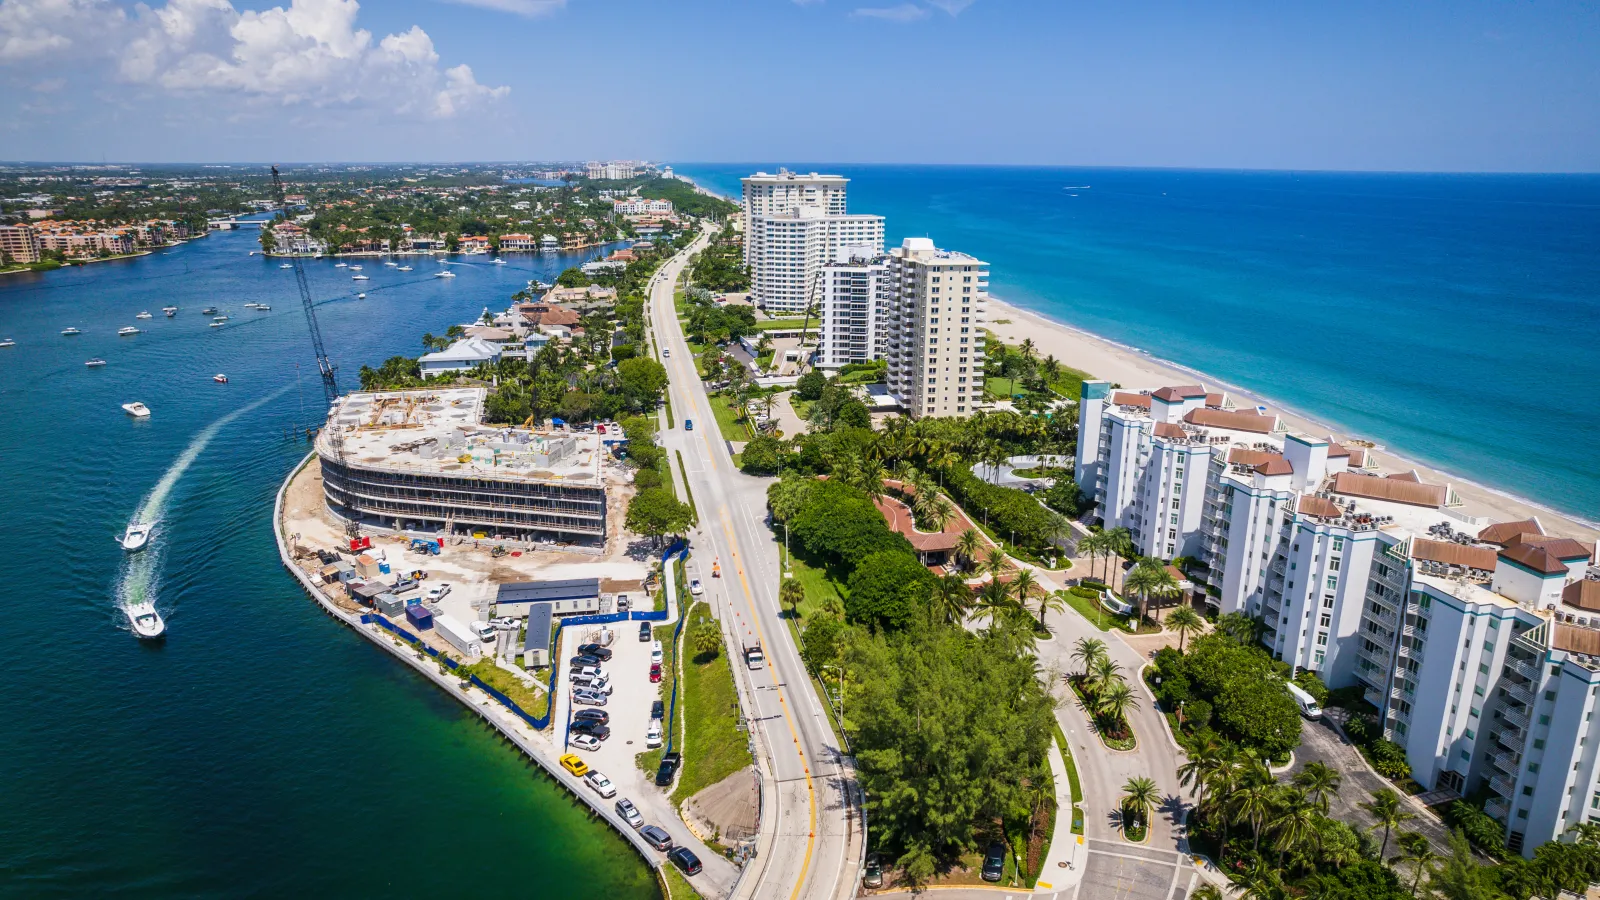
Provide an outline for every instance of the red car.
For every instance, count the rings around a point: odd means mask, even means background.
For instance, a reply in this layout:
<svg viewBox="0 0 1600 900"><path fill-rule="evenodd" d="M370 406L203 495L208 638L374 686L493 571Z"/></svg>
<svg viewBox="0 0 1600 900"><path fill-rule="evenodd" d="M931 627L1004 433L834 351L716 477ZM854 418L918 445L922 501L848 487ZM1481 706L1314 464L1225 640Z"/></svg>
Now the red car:
<svg viewBox="0 0 1600 900"><path fill-rule="evenodd" d="M659 683L662 679L662 669L660 663L653 663L650 668L649 675L649 679L651 683Z"/></svg>

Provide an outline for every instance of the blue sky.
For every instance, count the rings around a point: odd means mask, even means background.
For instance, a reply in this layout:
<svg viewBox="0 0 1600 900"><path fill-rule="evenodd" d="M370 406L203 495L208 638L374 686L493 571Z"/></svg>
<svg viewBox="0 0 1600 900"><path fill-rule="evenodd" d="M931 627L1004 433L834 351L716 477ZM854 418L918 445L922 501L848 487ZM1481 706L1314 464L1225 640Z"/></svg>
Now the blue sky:
<svg viewBox="0 0 1600 900"><path fill-rule="evenodd" d="M612 157L713 161L808 159L836 161L1472 171L1600 171L1600 6L1561 3L1089 4L1019 0L371 0L277 0L149 0L149 9L114 0L0 0L0 158L70 160L478 160Z"/></svg>

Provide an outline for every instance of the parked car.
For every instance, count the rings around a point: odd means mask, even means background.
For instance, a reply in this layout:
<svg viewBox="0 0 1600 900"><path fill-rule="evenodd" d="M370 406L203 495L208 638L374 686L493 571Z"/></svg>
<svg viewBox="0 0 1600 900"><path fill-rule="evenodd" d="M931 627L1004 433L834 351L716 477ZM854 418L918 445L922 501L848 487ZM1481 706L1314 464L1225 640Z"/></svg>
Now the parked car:
<svg viewBox="0 0 1600 900"><path fill-rule="evenodd" d="M658 851L666 851L672 849L674 845L672 838L664 829L653 825L648 825L640 828L640 835L648 843Z"/></svg>
<svg viewBox="0 0 1600 900"><path fill-rule="evenodd" d="M575 720L570 727L570 731L575 734L591 736L602 742L610 736L610 729L608 725L585 720Z"/></svg>
<svg viewBox="0 0 1600 900"><path fill-rule="evenodd" d="M594 658L601 662L608 661L612 658L613 651L596 643L581 644L577 649L578 653Z"/></svg>
<svg viewBox="0 0 1600 900"><path fill-rule="evenodd" d="M576 668L593 667L599 667L603 660L597 656L586 653L582 653L569 659L569 665Z"/></svg>
<svg viewBox="0 0 1600 900"><path fill-rule="evenodd" d="M605 706L608 702L607 694L583 689L573 690L572 700L574 704L593 706Z"/></svg>
<svg viewBox="0 0 1600 900"><path fill-rule="evenodd" d="M584 709L573 712L573 719L576 721L593 721L602 724L609 724L609 713L603 710L595 709Z"/></svg>
<svg viewBox="0 0 1600 900"><path fill-rule="evenodd" d="M652 639L652 635L649 621L641 621L639 631L639 641L649 643Z"/></svg>
<svg viewBox="0 0 1600 900"><path fill-rule="evenodd" d="M883 881L881 863L876 853L868 855L865 866L863 880L863 886L869 888L877 888L882 887Z"/></svg>
<svg viewBox="0 0 1600 900"><path fill-rule="evenodd" d="M588 765L579 757L574 754L565 754L559 760L561 765L574 776L581 777L588 773Z"/></svg>
<svg viewBox="0 0 1600 900"><path fill-rule="evenodd" d="M690 849L683 847L678 847L669 852L666 856L686 875L696 875L702 871L702 865L697 856Z"/></svg>
<svg viewBox="0 0 1600 900"><path fill-rule="evenodd" d="M616 790L609 778L599 771L590 771L585 778L586 783L603 798L610 798L616 796Z"/></svg>
<svg viewBox="0 0 1600 900"><path fill-rule="evenodd" d="M681 762L681 754L675 751L664 754L661 760L655 780L656 785L664 787L670 785Z"/></svg>
<svg viewBox="0 0 1600 900"><path fill-rule="evenodd" d="M618 594L616 601L616 608L617 612L628 612L630 608L630 602L627 594Z"/></svg>
<svg viewBox="0 0 1600 900"><path fill-rule="evenodd" d="M649 681L652 683L659 683L662 679L662 671L660 663L653 663L650 668L649 673Z"/></svg>
<svg viewBox="0 0 1600 900"><path fill-rule="evenodd" d="M703 586L699 579L692 579L690 583L690 591L693 596L701 596L704 592Z"/></svg>
<svg viewBox="0 0 1600 900"><path fill-rule="evenodd" d="M636 829L643 827L643 817L630 799L621 798L616 801L615 809L619 816L632 827Z"/></svg>
<svg viewBox="0 0 1600 900"><path fill-rule="evenodd" d="M569 745L575 748L586 751L594 751L600 749L601 743L599 739L589 734L579 733L572 736L569 741Z"/></svg>
<svg viewBox="0 0 1600 900"><path fill-rule="evenodd" d="M660 720L652 720L648 727L646 739L646 745L647 749L654 749L662 746L662 738L663 728Z"/></svg>
<svg viewBox="0 0 1600 900"><path fill-rule="evenodd" d="M1003 842L997 840L990 843L985 854L982 866L981 876L984 881L997 882L1001 880L1003 874L1006 852L1006 848Z"/></svg>
<svg viewBox="0 0 1600 900"><path fill-rule="evenodd" d="M656 700L652 702L651 711L651 718L654 720L662 720L665 716L666 710L664 701L660 700Z"/></svg>

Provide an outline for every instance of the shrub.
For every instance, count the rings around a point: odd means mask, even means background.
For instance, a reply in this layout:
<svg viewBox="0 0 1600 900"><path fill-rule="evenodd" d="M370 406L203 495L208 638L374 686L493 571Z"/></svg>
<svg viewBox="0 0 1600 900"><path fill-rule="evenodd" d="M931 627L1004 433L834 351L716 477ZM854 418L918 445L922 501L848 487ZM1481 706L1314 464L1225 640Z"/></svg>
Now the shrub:
<svg viewBox="0 0 1600 900"><path fill-rule="evenodd" d="M1456 800L1446 809L1445 818L1448 824L1461 830L1474 847L1496 858L1502 857L1505 852L1503 827L1491 817L1480 809L1462 800Z"/></svg>
<svg viewBox="0 0 1600 900"><path fill-rule="evenodd" d="M1074 595L1085 599L1096 600L1101 595L1098 591L1081 585L1070 588L1069 592Z"/></svg>
<svg viewBox="0 0 1600 900"><path fill-rule="evenodd" d="M1367 750L1374 768L1382 775L1393 780L1398 780L1409 776L1411 770L1403 750L1397 743L1384 739L1377 739L1367 746Z"/></svg>
<svg viewBox="0 0 1600 900"><path fill-rule="evenodd" d="M1319 704L1325 707L1338 707L1353 710L1358 709L1364 700L1364 688L1358 685L1352 685L1328 690L1326 701L1319 700Z"/></svg>
<svg viewBox="0 0 1600 900"><path fill-rule="evenodd" d="M1191 686L1187 677L1181 674L1173 674L1163 677L1156 690L1158 698L1170 709L1175 709L1179 704L1191 699Z"/></svg>
<svg viewBox="0 0 1600 900"><path fill-rule="evenodd" d="M1213 714L1213 709L1210 703L1203 700L1190 700L1182 708L1184 724L1188 727L1196 729L1206 728L1210 725Z"/></svg>
<svg viewBox="0 0 1600 900"><path fill-rule="evenodd" d="M662 486L664 480L658 470L652 468L636 470L634 477L634 484L639 490L643 490Z"/></svg>
<svg viewBox="0 0 1600 900"><path fill-rule="evenodd" d="M1312 696L1319 706L1325 706L1330 692L1320 678L1315 673L1308 670L1302 672L1293 679L1294 683Z"/></svg>
<svg viewBox="0 0 1600 900"><path fill-rule="evenodd" d="M1378 736L1373 721L1366 716L1356 715L1349 718L1344 726L1344 730L1349 739L1358 746L1365 746Z"/></svg>
<svg viewBox="0 0 1600 900"><path fill-rule="evenodd" d="M903 628L910 620L913 613L931 592L935 578L909 550L888 550L874 553L860 560L848 582L848 596L845 603L847 615L851 621L868 625L875 630Z"/></svg>
<svg viewBox="0 0 1600 900"><path fill-rule="evenodd" d="M819 371L813 369L800 377L796 385L795 397L803 401L816 401L820 398L827 382L826 377Z"/></svg>
<svg viewBox="0 0 1600 900"><path fill-rule="evenodd" d="M1021 546L1038 548L1047 544L1051 533L1052 514L1024 491L992 485L977 478L969 469L954 465L944 474L944 487L971 516L981 517L986 509L990 530L999 537L1012 538Z"/></svg>

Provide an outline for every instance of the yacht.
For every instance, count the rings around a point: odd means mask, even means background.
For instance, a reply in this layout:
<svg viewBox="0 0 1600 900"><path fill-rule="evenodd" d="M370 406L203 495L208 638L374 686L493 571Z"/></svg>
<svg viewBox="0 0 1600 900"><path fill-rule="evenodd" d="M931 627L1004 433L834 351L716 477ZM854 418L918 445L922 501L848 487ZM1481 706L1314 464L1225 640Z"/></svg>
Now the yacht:
<svg viewBox="0 0 1600 900"><path fill-rule="evenodd" d="M363 268L361 265L352 265L348 267L351 271L359 271Z"/></svg>
<svg viewBox="0 0 1600 900"><path fill-rule="evenodd" d="M218 311L216 307L212 306L208 306L202 310L202 314L207 315L216 315Z"/></svg>
<svg viewBox="0 0 1600 900"><path fill-rule="evenodd" d="M213 381L219 383L226 384L229 380L227 374L218 373L213 376Z"/></svg>
<svg viewBox="0 0 1600 900"><path fill-rule="evenodd" d="M153 319L153 315L147 311L143 311L136 315L135 319L145 320Z"/></svg>
<svg viewBox="0 0 1600 900"><path fill-rule="evenodd" d="M397 267L399 264L391 261L387 261L382 264L386 267Z"/></svg>
<svg viewBox="0 0 1600 900"><path fill-rule="evenodd" d="M493 264L500 265L507 265L506 260L499 258L493 260Z"/></svg>
<svg viewBox="0 0 1600 900"><path fill-rule="evenodd" d="M69 327L61 331L61 334L65 336L73 336L81 334L80 330L74 327Z"/></svg>
<svg viewBox="0 0 1600 900"><path fill-rule="evenodd" d="M16 346L15 345L16 342L13 339L7 338L0 341L0 348Z"/></svg>
<svg viewBox="0 0 1600 900"><path fill-rule="evenodd" d="M224 326L226 322L220 321L213 321L209 323L209 327L214 328L219 328Z"/></svg>
<svg viewBox="0 0 1600 900"><path fill-rule="evenodd" d="M336 263L335 268L347 268L349 263L341 262Z"/></svg>
<svg viewBox="0 0 1600 900"><path fill-rule="evenodd" d="M144 549L148 542L153 525L134 521L128 525L123 536L118 540L125 551L134 552Z"/></svg>
<svg viewBox="0 0 1600 900"><path fill-rule="evenodd" d="M176 313L179 307L173 306L162 307L162 310L166 316L170 318L175 316Z"/></svg>
<svg viewBox="0 0 1600 900"><path fill-rule="evenodd" d="M435 272L435 277L446 278L453 278L457 277L453 272L446 270L436 273Z"/></svg>
<svg viewBox="0 0 1600 900"><path fill-rule="evenodd" d="M367 295L363 292L357 294L357 299L366 299Z"/></svg>
<svg viewBox="0 0 1600 900"><path fill-rule="evenodd" d="M405 266L399 266L396 271L401 271L408 272L413 270L412 266L407 265Z"/></svg>
<svg viewBox="0 0 1600 900"><path fill-rule="evenodd" d="M96 357L88 360L85 364L86 367L102 367L107 364L104 359Z"/></svg>
<svg viewBox="0 0 1600 900"><path fill-rule="evenodd" d="M148 418L151 414L150 409L141 402L135 401L133 402L124 404L120 407L131 415L137 418Z"/></svg>
<svg viewBox="0 0 1600 900"><path fill-rule="evenodd" d="M133 326L126 326L119 329L117 333L120 336L130 336L140 333L140 329Z"/></svg>
<svg viewBox="0 0 1600 900"><path fill-rule="evenodd" d="M291 263L284 263L280 265L280 269L290 269L293 267Z"/></svg>
<svg viewBox="0 0 1600 900"><path fill-rule="evenodd" d="M229 317L226 315L218 315L213 318L213 322L225 322L229 320Z"/></svg>
<svg viewBox="0 0 1600 900"><path fill-rule="evenodd" d="M247 309L255 309L258 304L254 302L248 302L242 305Z"/></svg>
<svg viewBox="0 0 1600 900"><path fill-rule="evenodd" d="M271 311L271 306L266 304L257 304L256 308L258 312L259 311Z"/></svg>
<svg viewBox="0 0 1600 900"><path fill-rule="evenodd" d="M124 607L124 611L136 636L142 640L154 640L163 636L165 629L165 622L151 603L144 602Z"/></svg>
<svg viewBox="0 0 1600 900"><path fill-rule="evenodd" d="M351 276L353 280L359 280L363 281L365 280L369 280L368 276L358 274L358 275Z"/></svg>

